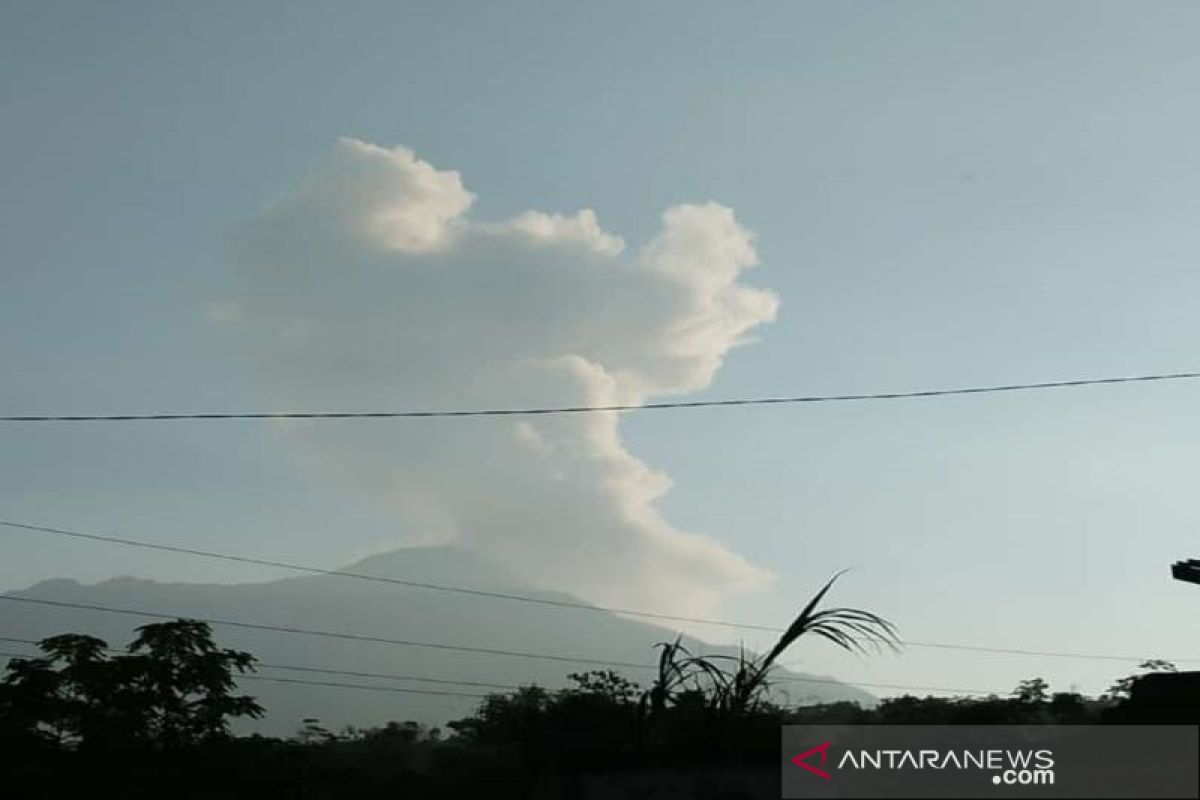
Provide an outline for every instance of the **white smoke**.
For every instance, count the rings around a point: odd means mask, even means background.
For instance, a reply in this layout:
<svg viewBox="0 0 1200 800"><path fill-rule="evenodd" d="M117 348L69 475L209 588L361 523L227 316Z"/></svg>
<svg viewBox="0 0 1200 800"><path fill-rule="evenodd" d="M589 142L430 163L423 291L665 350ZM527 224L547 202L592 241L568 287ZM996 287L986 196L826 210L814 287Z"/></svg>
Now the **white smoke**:
<svg viewBox="0 0 1200 800"><path fill-rule="evenodd" d="M476 222L467 215L474 198L454 171L440 171L402 148L388 149L347 138L307 181L246 226L236 250L245 290L219 317L240 325L280 408L439 409L640 403L651 397L692 391L708 385L728 350L777 312L774 294L738 283L742 272L757 261L751 237L729 209L713 203L672 207L663 216L661 233L634 254L587 209L570 216L529 211L501 223ZM346 480L396 509L398 528L408 540L454 539L497 559L531 582L573 592L596 602L696 613L706 610L725 592L761 585L769 576L713 539L671 527L654 505L671 482L624 449L615 413L562 416L409 420L375 423L295 425L291 430Z"/></svg>

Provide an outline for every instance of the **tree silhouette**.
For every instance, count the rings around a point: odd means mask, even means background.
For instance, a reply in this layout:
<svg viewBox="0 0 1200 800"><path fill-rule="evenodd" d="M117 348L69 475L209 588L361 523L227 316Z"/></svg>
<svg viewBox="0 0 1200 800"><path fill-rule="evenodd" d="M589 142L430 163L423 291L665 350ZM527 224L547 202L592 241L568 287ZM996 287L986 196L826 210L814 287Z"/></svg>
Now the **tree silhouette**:
<svg viewBox="0 0 1200 800"><path fill-rule="evenodd" d="M149 741L168 747L181 746L227 735L229 717L260 717L264 710L251 697L233 695L236 686L235 671L240 674L252 669L255 659L249 653L218 648L213 640L210 625L194 620L179 620L138 627L138 637L128 646L129 654L114 659L123 680L118 683L130 706L141 716L143 733Z"/></svg>
<svg viewBox="0 0 1200 800"><path fill-rule="evenodd" d="M74 634L65 634L44 639L38 646L46 656L32 659L14 659L8 666L8 673L0 687L0 711L11 726L33 740L42 740L57 745L79 744L90 733L99 733L104 727L103 716L108 705L106 643L94 637Z"/></svg>
<svg viewBox="0 0 1200 800"><path fill-rule="evenodd" d="M11 736L62 747L100 749L136 745L163 748L178 748L227 736L230 717L261 717L263 709L250 697L235 695L236 675L253 669L254 658L248 653L218 648L207 623L185 619L142 626L125 653L110 657L106 641L90 636L70 634L47 638L38 643L43 657L11 660L0 686L0 724Z"/></svg>
<svg viewBox="0 0 1200 800"><path fill-rule="evenodd" d="M1022 703L1038 703L1045 702L1049 697L1049 685L1043 678L1037 677L1021 681L1011 694Z"/></svg>

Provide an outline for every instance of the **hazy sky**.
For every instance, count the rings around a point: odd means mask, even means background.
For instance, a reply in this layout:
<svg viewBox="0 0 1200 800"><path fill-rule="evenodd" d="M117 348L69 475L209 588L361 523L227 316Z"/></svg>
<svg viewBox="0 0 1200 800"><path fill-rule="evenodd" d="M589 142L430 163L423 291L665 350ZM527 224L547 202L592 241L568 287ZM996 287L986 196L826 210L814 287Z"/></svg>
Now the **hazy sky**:
<svg viewBox="0 0 1200 800"><path fill-rule="evenodd" d="M1189 3L691 3L5 3L0 10L0 365L0 409L9 414L408 407L434 400L459 406L600 395L698 398L907 389L1198 369L1200 114L1200 7ZM608 459L593 476L568 466L572 495L531 468L513 473L509 447L536 451L546 430L517 433L512 421L341 423L301 430L255 422L0 427L0 518L334 566L401 542L450 536L546 572L541 582L602 599L651 597L659 568L667 592L725 618L780 624L829 572L855 566L835 598L888 614L911 640L1200 660L1200 589L1169 580L1169 561L1200 554L1195 483L1200 460L1200 384L1179 383L867 404L650 412L562 434L571 457ZM1031 674L1097 692L1131 665L927 650L857 661L812 643L799 654L808 668L878 682L1005 690ZM0 532L0 589L14 589L53 575L90 581L124 573L169 580L258 580L276 573ZM448 283L371 282L361 241L304 220L362 220L429 201L432 215L383 243L428 271L438 259L456 269ZM595 516L568 535L528 539L522 510L553 509L544 526L597 506L623 512L609 560L572 552ZM492 397L474 383L487 369L570 353L565 340L606 369L555 382L516 381ZM301 346L275 347L281 331L336 289L321 329L348 336L309 369ZM404 475L451 476L474 436L482 454L454 492L437 482L423 524L380 497L417 486ZM740 306L740 328L712 327L734 286L757 287L777 299L777 315ZM646 361L679 321L709 326L676 366ZM270 268L298 252L322 266L271 290ZM507 521L510 531L451 530L465 508ZM471 302L514 312L513 346ZM394 340L415 357L376 383ZM549 542L561 548L562 574L529 559ZM389 195L419 159L421 195ZM489 472L505 479L509 502L482 500ZM662 213L675 206L709 211L678 229ZM439 238L442 223L468 231L462 250ZM376 439L414 437L392 462ZM634 277L613 285L595 277L610 262ZM673 252L698 271L672 278ZM379 189L389 157L403 176ZM562 249L530 257L537 236ZM337 373L363 341L379 345ZM384 161L348 162L347 146ZM658 474L674 487L653 499Z"/></svg>

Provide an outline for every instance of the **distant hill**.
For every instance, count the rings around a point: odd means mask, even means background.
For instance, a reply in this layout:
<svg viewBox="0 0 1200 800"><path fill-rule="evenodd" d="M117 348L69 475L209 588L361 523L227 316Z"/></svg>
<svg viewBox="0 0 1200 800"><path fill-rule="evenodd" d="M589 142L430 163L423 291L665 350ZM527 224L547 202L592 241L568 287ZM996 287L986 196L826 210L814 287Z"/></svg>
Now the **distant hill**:
<svg viewBox="0 0 1200 800"><path fill-rule="evenodd" d="M259 583L227 585L168 583L125 577L87 586L71 580L48 580L9 595L391 638L647 664L655 661L654 643L675 638L672 630L608 613L550 608L322 575L309 575ZM602 667L509 656L478 654L217 626L220 645L249 651L265 663L502 684L537 684L553 688L567 685L567 673ZM478 699L441 695L411 694L257 681L245 681L241 687L267 707L267 717L249 727L267 734L290 734L312 716L334 731L348 724L363 727L410 719L436 725L469 713ZM580 602L571 596L531 590L476 553L456 547L401 548L345 567L346 571ZM65 632L90 633L121 647L131 639L133 627L153 620L124 615L5 602L0 635L34 639ZM259 675L305 681L328 681L477 694L489 689L262 668ZM876 698L857 688L837 683L790 683L781 687L792 701L852 700L873 706ZM734 649L692 641L690 646L701 652L732 653ZM653 674L651 670L621 669L622 674L645 684ZM779 677L822 677L782 671Z"/></svg>

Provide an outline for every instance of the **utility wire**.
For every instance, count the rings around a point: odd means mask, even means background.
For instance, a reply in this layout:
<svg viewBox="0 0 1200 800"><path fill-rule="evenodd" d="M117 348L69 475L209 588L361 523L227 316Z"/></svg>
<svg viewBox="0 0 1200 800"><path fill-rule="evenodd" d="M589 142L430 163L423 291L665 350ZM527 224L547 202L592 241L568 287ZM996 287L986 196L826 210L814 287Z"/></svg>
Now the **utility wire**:
<svg viewBox="0 0 1200 800"><path fill-rule="evenodd" d="M67 602L7 595L0 595L0 601L26 603L54 607L87 610L157 619L171 620L185 618L214 625L254 630L269 631L410 647L561 662L640 669L656 669L655 665L629 662L489 648L454 645L303 628L262 624L231 620L121 608L92 604Z"/></svg>
<svg viewBox="0 0 1200 800"><path fill-rule="evenodd" d="M325 419L434 418L447 417L525 416L740 406L771 405L885 400L1068 388L1109 384L1179 380L1200 378L1200 372L1173 373L966 387L899 392L771 397L587 406L535 407L530 408L351 412L255 412L233 413L148 413L97 415L16 415L0 416L0 422L102 422L192 420Z"/></svg>
<svg viewBox="0 0 1200 800"><path fill-rule="evenodd" d="M479 699L487 698L485 694L432 690L414 689L410 688L339 682L306 680L254 675L241 675L236 677L236 681L247 680L265 681L279 683L342 688L379 691L397 693L455 697Z"/></svg>
<svg viewBox="0 0 1200 800"><path fill-rule="evenodd" d="M246 629L270 631L411 647L514 657L571 663L641 669L658 669L654 664L639 663L532 652L415 641L357 634L202 617L174 613L154 612L137 609L129 609L93 604L58 601L5 594L0 596L0 601L16 602L170 620L185 618L216 625ZM1106 654L1075 653L901 641L904 646L933 647L993 653L1128 662L1142 662L1146 657L1125 656ZM1198 659L1167 659L1176 663L1184 663Z"/></svg>
<svg viewBox="0 0 1200 800"><path fill-rule="evenodd" d="M964 695L974 695L983 696L1002 695L1007 693L972 689L953 688L873 683L834 679L827 679L796 677L787 677L783 678L770 678L768 682L773 684L799 683L797 682L833 684L882 689L893 689L909 691L932 691Z"/></svg>
<svg viewBox="0 0 1200 800"><path fill-rule="evenodd" d="M771 678L771 684L811 683L915 691L932 691L963 695L991 696L1003 693L971 689L956 689L941 687L870 683L824 678L797 677ZM283 669L325 674L421 681L480 687L500 688L515 690L523 687L515 684L498 684L439 680L387 674L284 665L256 662L254 667ZM257 675L251 676L242 674L237 680L245 678L317 685L341 686L348 688L389 690L395 687L364 684L354 684L293 680ZM25 659L39 658L41 654L22 654L0 651L0 656ZM37 645L39 641L0 636L0 640ZM471 697L486 697L487 695L451 692L443 694ZM425 692L418 690L409 690L427 694L442 694L442 692ZM109 652L121 652L110 648Z"/></svg>
<svg viewBox="0 0 1200 800"><path fill-rule="evenodd" d="M540 605L617 614L676 622L683 622L778 633L784 629L778 627L731 622L596 605L579 602L534 597L509 593L379 576L333 569L326 569L275 560L234 555L82 532L0 520L0 526L32 532L44 533L99 542L235 562L280 568L311 574L326 575L431 590Z"/></svg>
<svg viewBox="0 0 1200 800"><path fill-rule="evenodd" d="M0 520L0 526L27 531L45 533L107 543L294 570L314 574L328 575L488 598L646 618L778 633L786 630L781 627L673 615L541 598L438 584L404 580L336 570L329 570L279 561L230 555L68 530ZM907 647L999 654L1118 661L1144 661L1146 657L995 647L904 639L899 643ZM1178 663L1194 662L1200 659L1170 659Z"/></svg>
<svg viewBox="0 0 1200 800"><path fill-rule="evenodd" d="M502 592L378 576L333 569L327 569L274 560L234 555L49 527L39 526L4 520L0 520L0 526L32 532L44 533L111 544L291 570L304 573L348 578L380 583L540 605L617 614L676 622L683 622L780 633L782 628L682 616L613 607L598 606L580 602L533 597Z"/></svg>
<svg viewBox="0 0 1200 800"><path fill-rule="evenodd" d="M306 673L312 673L393 680L397 680L444 685L464 686L482 688L513 690L521 688L519 685L471 681L462 681L405 675L323 668L293 665L284 665L265 662L257 662L256 666L265 668Z"/></svg>
<svg viewBox="0 0 1200 800"><path fill-rule="evenodd" d="M488 695L458 692L415 689L409 688L326 681L315 681L265 676L242 674L234 677L236 681L253 680L282 683L381 691L397 693L442 696L447 696L482 699ZM20 659L34 659L40 656L34 655L5 652L0 652L0 657L6 657Z"/></svg>
<svg viewBox="0 0 1200 800"><path fill-rule="evenodd" d="M275 669L288 671L356 677L428 683L443 685L512 690L522 688L516 684L508 684L472 681L463 681L408 675L335 669L265 662L255 659L255 668ZM0 636L0 641L20 643L36 646L40 645L40 640ZM105 648L109 653L121 653L126 652L113 648Z"/></svg>

